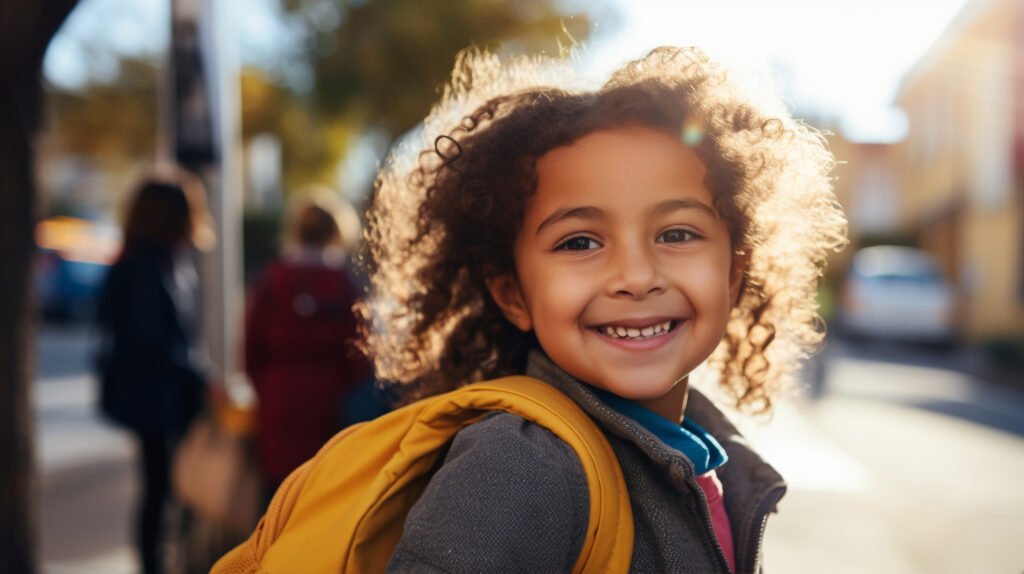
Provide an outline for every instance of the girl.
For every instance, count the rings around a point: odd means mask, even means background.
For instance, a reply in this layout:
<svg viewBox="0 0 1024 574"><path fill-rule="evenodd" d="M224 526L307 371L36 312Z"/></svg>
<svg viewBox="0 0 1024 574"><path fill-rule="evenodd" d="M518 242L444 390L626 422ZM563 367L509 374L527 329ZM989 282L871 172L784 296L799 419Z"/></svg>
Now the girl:
<svg viewBox="0 0 1024 574"><path fill-rule="evenodd" d="M845 242L845 220L831 190L832 157L818 133L790 118L780 106L754 99L697 49L661 48L619 70L598 90L563 88L567 74L532 60L503 65L489 55L468 54L459 62L452 86L424 125L433 142L411 167L393 157L381 174L368 223L375 297L362 312L373 319L367 343L379 373L406 402L478 380L523 373L550 383L579 404L604 430L622 466L635 524L633 572L751 572L759 570L765 521L785 491L781 477L753 451L719 410L689 382L699 376L736 407L765 413L799 358L819 340L814 296L826 255ZM588 493L582 469L572 450L545 429L505 412L461 430L423 495L411 511L389 569L398 572L569 572L577 559L587 525Z"/></svg>

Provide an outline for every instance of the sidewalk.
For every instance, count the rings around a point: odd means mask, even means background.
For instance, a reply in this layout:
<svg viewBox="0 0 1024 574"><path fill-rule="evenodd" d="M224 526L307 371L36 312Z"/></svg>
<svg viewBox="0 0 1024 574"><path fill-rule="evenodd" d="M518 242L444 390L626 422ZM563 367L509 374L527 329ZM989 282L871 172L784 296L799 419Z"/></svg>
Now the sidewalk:
<svg viewBox="0 0 1024 574"><path fill-rule="evenodd" d="M133 574L138 570L130 543L132 510L138 491L134 466L134 449L128 437L100 420L95 413L95 383L89 375L37 379L33 387L37 434L37 462L40 480L41 571L47 574Z"/></svg>
<svg viewBox="0 0 1024 574"><path fill-rule="evenodd" d="M1024 533L1024 493L1017 484L1024 473L1024 395L947 369L838 357L829 366L825 396L818 402L796 401L782 405L772 425L752 434L752 443L786 477L790 490L769 522L765 544L766 568L774 572L853 574L862 572L901 573L1017 572L1024 563L1024 552L1017 542ZM983 480L984 489L970 486Z"/></svg>

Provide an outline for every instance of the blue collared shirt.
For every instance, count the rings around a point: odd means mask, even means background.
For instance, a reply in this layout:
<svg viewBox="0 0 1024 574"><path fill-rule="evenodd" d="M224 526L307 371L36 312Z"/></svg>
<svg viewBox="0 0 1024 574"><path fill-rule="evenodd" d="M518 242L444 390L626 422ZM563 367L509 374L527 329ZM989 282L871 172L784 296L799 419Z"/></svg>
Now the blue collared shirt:
<svg viewBox="0 0 1024 574"><path fill-rule="evenodd" d="M607 405L621 414L635 421L669 446L679 451L693 462L696 474L701 475L718 468L727 462L728 458L726 452L714 437L696 423L684 417L681 426L635 403L605 390L587 385Z"/></svg>

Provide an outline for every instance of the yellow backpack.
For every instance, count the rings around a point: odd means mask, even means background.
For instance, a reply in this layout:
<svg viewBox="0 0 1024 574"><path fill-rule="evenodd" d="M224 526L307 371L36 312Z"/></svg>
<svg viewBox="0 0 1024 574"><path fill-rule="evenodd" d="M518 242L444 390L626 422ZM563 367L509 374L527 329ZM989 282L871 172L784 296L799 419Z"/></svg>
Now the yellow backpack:
<svg viewBox="0 0 1024 574"><path fill-rule="evenodd" d="M406 515L422 493L444 447L458 431L492 411L507 411L543 426L571 446L580 459L589 485L590 513L586 537L573 573L625 573L629 570L634 536L631 510L621 469L609 443L595 423L570 399L556 389L536 379L518 376L469 385L448 393L416 402L369 422L350 427L337 434L316 455L291 474L280 487L251 537L216 562L210 574L382 573L400 539Z"/></svg>

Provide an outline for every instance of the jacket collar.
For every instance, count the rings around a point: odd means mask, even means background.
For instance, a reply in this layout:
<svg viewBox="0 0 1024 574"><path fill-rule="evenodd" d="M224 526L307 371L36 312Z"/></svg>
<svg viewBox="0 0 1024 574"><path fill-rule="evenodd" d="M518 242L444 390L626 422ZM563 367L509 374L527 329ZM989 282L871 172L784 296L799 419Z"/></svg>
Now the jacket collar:
<svg viewBox="0 0 1024 574"><path fill-rule="evenodd" d="M542 352L535 350L530 353L525 374L542 380L556 387L576 402L608 432L634 443L654 461L663 466L671 466L678 457L678 453L668 447L640 424L602 402L589 386L576 379L559 367ZM691 388L688 392L688 398L685 416L700 425L722 444L730 459L738 455L744 465L763 466L771 470L770 480L781 482L781 477L754 452L736 428L717 407L697 389ZM689 468L692 475L692 464L686 461Z"/></svg>

